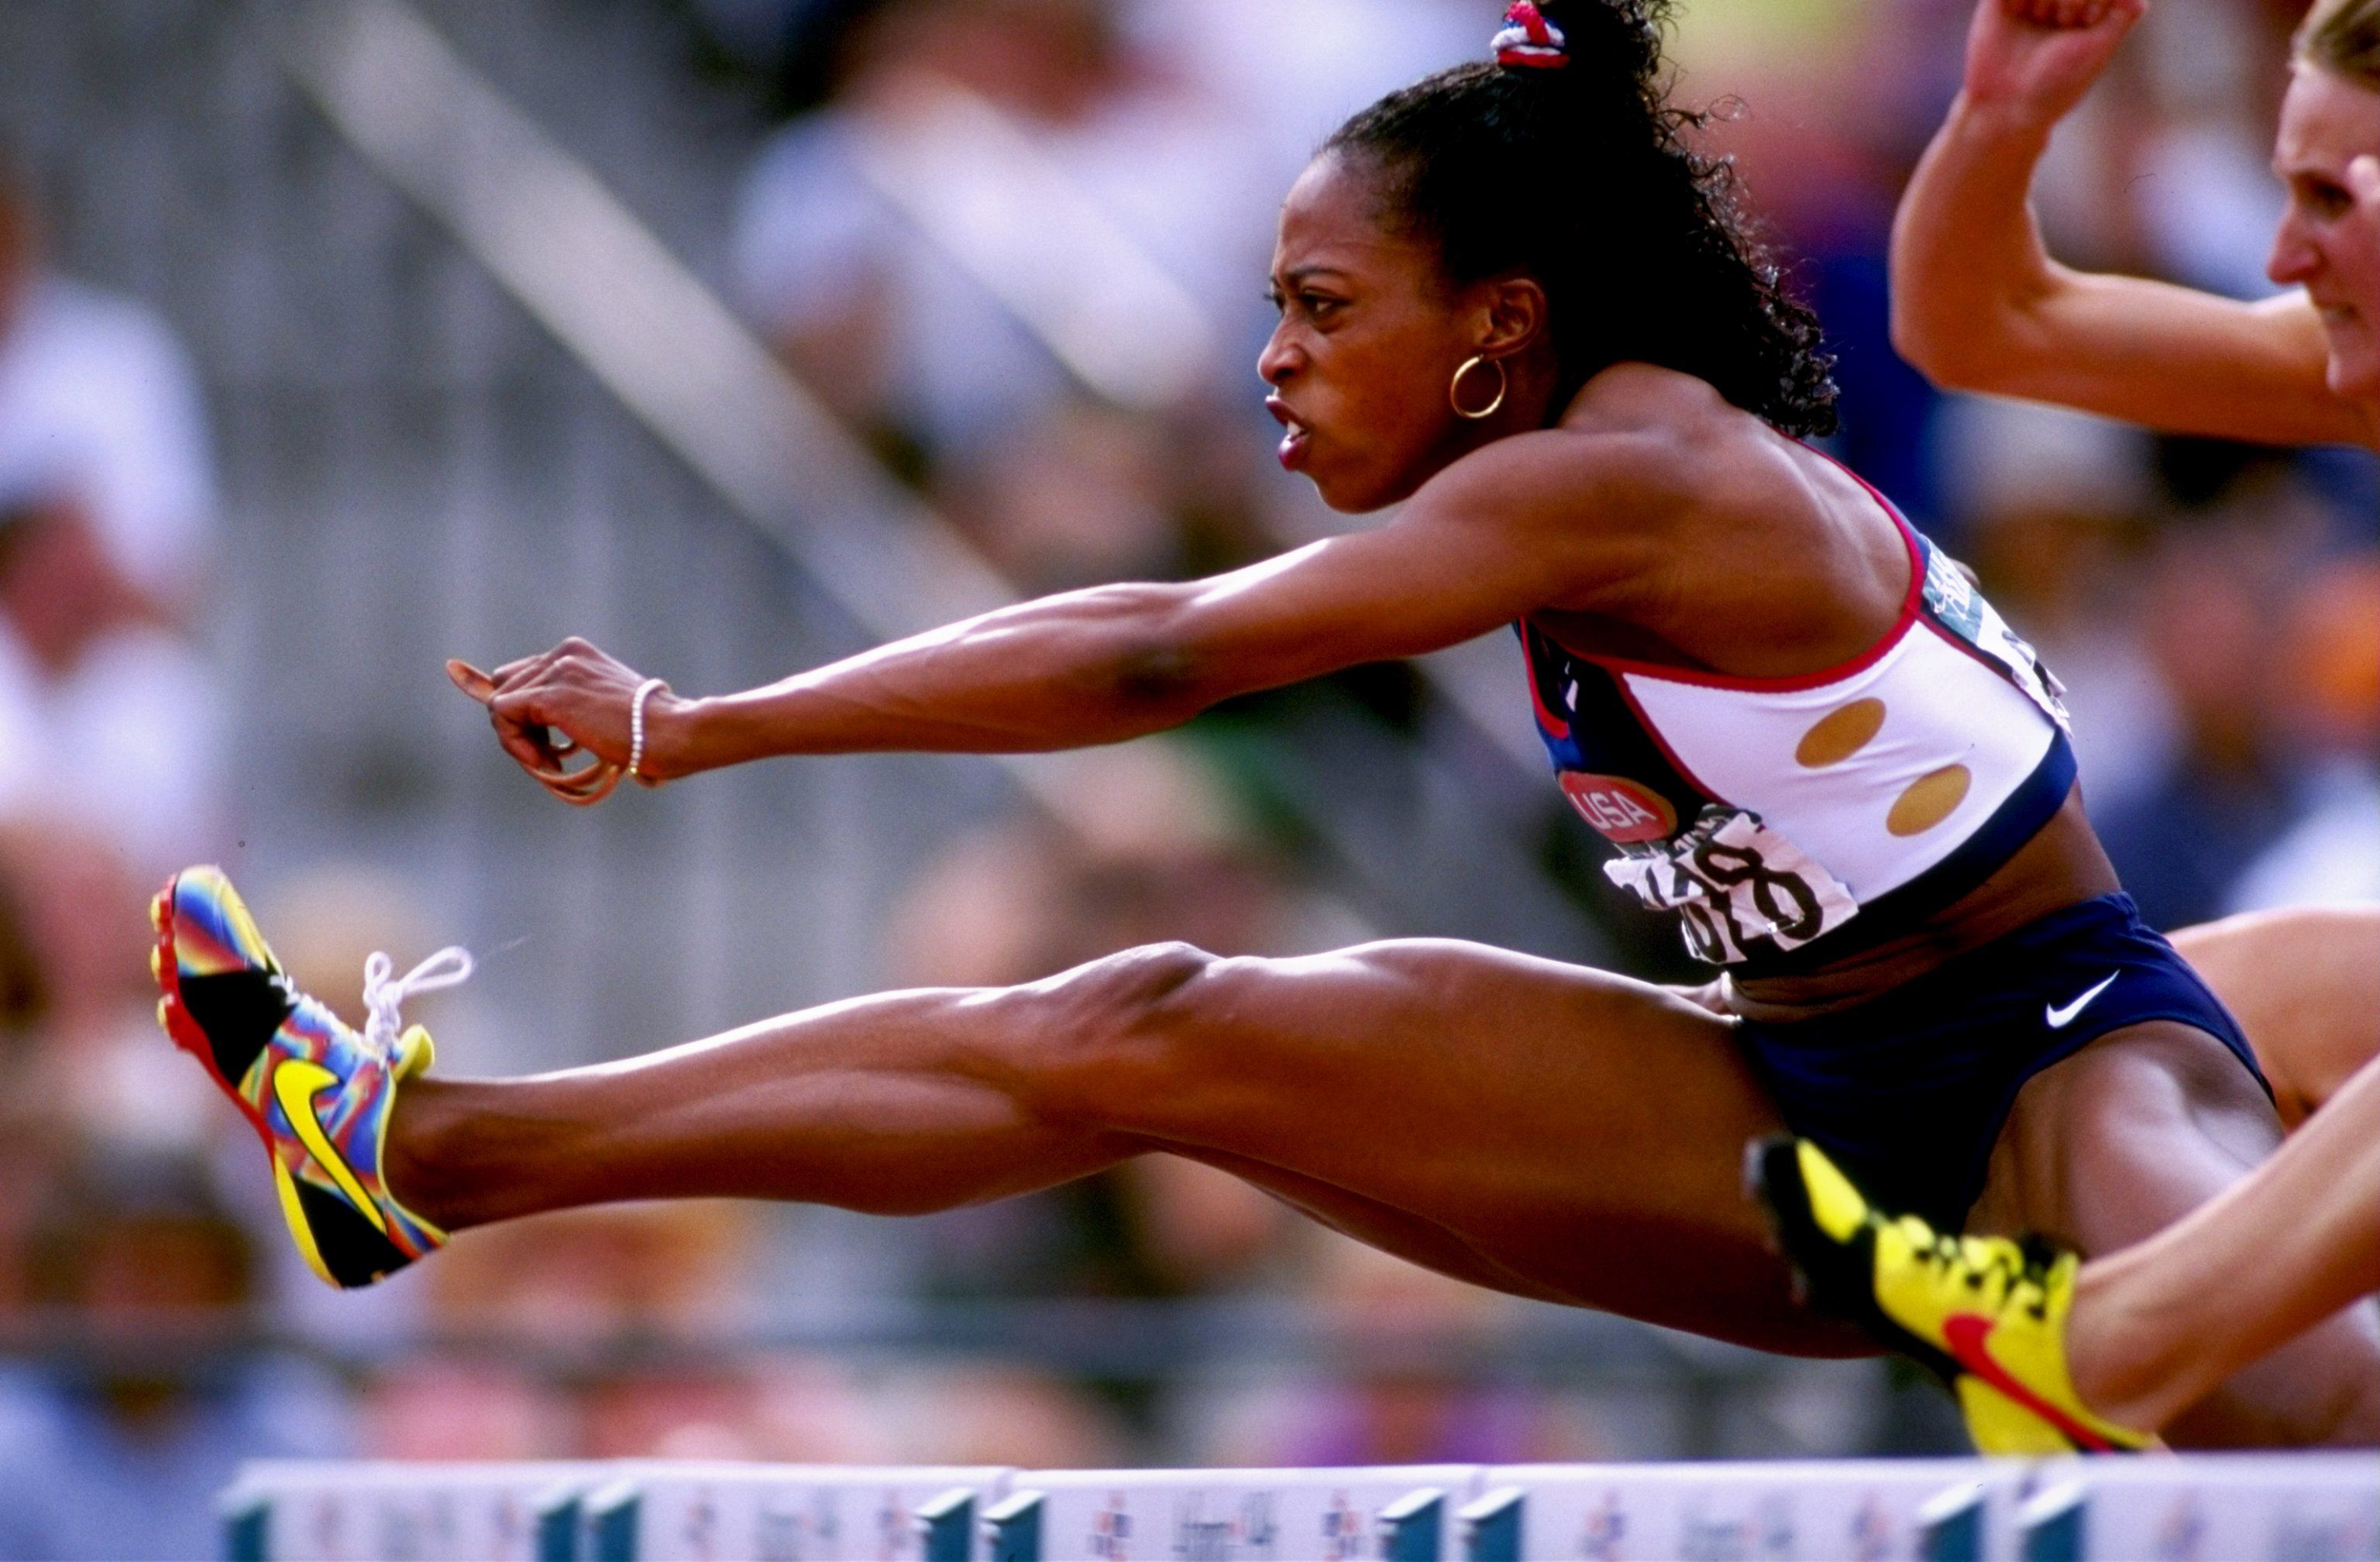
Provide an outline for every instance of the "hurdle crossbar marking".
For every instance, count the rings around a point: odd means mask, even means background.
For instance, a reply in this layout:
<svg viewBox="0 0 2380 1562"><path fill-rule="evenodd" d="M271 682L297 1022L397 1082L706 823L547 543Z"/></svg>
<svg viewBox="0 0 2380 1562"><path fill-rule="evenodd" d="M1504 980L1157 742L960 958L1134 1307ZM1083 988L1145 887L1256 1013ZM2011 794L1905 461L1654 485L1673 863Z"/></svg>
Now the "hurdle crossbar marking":
<svg viewBox="0 0 2380 1562"><path fill-rule="evenodd" d="M652 1461L529 1465L261 1462L246 1467L219 1503L226 1556L335 1562L399 1555L428 1562L570 1557L571 1562L687 1562L733 1556L807 1562L892 1557L897 1562L1549 1562L1553 1559L1755 1556L1778 1562L1925 1558L1937 1562L2130 1562L2154 1556L2221 1557L2230 1562L2380 1557L2380 1465L2363 1454L2186 1456L2119 1462L1934 1460L1277 1470L1024 1471L998 1467L868 1469Z"/></svg>

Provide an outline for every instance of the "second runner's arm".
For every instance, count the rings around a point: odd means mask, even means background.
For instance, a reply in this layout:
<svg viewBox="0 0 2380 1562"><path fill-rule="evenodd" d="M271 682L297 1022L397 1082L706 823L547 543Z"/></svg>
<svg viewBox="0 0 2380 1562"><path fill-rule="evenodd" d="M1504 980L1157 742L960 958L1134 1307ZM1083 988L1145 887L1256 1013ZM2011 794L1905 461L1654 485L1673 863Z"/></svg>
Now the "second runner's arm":
<svg viewBox="0 0 2380 1562"><path fill-rule="evenodd" d="M2327 388L2325 340L2313 309L2299 295L2252 305L2149 279L2076 272L2047 256L2027 200L2033 176L2056 125L2095 80L2143 6L2141 0L2107 0L2086 25L2058 26L2049 8L2028 0L1978 0L1962 91L1904 195L1895 224L1891 259L1894 343L1904 358L1942 386L2043 400L2171 431L2281 444L2350 443L2369 437L2356 411Z"/></svg>

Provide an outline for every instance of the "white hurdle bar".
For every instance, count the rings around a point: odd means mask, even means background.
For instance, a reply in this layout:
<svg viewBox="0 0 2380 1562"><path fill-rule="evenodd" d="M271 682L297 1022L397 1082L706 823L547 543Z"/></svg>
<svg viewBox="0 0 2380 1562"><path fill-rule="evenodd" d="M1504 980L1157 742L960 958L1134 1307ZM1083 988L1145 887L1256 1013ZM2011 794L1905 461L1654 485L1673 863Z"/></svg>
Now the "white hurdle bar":
<svg viewBox="0 0 2380 1562"><path fill-rule="evenodd" d="M247 1465L221 1500L225 1556L236 1562L821 1562L864 1558L910 1562L2142 1562L2152 1557L2228 1562L2380 1562L2380 1460L2368 1454L2156 1457L2084 1461L1877 1460L1648 1465L1442 1466L1330 1470L1044 1471L997 1468L852 1468L642 1461L474 1465L269 1461Z"/></svg>

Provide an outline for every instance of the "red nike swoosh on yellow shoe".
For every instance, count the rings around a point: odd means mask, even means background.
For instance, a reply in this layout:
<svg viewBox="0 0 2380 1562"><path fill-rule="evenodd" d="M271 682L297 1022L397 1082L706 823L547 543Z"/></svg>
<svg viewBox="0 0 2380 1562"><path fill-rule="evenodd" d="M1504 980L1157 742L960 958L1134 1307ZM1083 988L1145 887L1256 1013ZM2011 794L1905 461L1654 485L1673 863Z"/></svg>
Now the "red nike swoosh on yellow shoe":
<svg viewBox="0 0 2380 1562"><path fill-rule="evenodd" d="M1946 1346L1961 1366L2021 1407L2041 1417L2085 1451L2106 1453L2119 1451L2110 1441L2080 1423L2074 1418L2012 1376L1989 1353L1988 1341L1997 1325L1996 1321L1979 1314L1953 1313L1941 1326Z"/></svg>

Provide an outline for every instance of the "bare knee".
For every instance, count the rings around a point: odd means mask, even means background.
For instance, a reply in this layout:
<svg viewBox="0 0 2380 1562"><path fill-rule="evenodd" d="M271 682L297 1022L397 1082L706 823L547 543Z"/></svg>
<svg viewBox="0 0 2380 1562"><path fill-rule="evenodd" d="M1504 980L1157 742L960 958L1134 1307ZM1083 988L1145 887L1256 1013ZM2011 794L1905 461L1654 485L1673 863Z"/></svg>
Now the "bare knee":
<svg viewBox="0 0 2380 1562"><path fill-rule="evenodd" d="M1184 942L1135 946L1040 981L989 995L983 999L1001 1013L1003 1058L1013 1093L1038 1117L1128 1130L1135 1105L1161 1086L1153 1074L1171 1061L1168 1042L1184 1034L1184 1018L1204 1001L1199 989L1224 960Z"/></svg>

